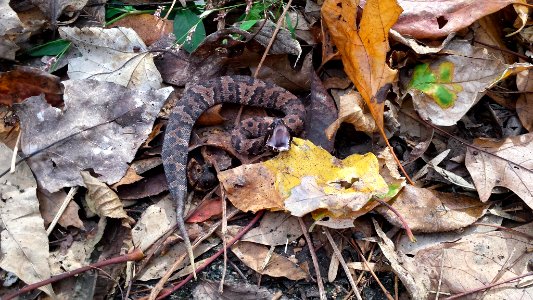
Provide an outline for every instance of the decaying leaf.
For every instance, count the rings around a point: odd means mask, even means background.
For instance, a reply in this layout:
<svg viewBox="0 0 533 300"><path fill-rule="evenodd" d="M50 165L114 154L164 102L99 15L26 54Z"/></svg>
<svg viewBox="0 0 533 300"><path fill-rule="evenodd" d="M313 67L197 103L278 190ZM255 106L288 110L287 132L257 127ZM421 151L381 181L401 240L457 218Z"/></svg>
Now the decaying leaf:
<svg viewBox="0 0 533 300"><path fill-rule="evenodd" d="M169 20L150 14L136 14L132 15L128 15L122 19L117 21L113 23L111 28L116 27L121 27L130 28L134 30L147 46L149 46L166 34L169 34L173 32L173 21Z"/></svg>
<svg viewBox="0 0 533 300"><path fill-rule="evenodd" d="M63 82L65 90L63 111L48 105L41 96L30 97L17 108L17 113L20 117L22 130L21 147L25 155L36 154L27 160L41 186L49 191L54 192L64 187L84 185L79 172L91 168L96 174L101 175L100 180L110 184L117 182L125 173L138 148L150 133L156 115L173 88L166 88L155 91L137 91L128 89L116 84L91 80L72 80Z"/></svg>
<svg viewBox="0 0 533 300"><path fill-rule="evenodd" d="M80 172L87 190L87 195L86 199L88 207L95 213L101 217L118 218L128 218L121 201L113 190L104 183L99 180L86 171Z"/></svg>
<svg viewBox="0 0 533 300"><path fill-rule="evenodd" d="M373 197L378 197L386 201L395 195L403 185L403 181L387 184L379 173L380 164L375 156L371 152L364 155L354 154L343 160L337 159L321 148L314 146L311 142L295 138L289 151L281 153L275 158L265 162L257 164L246 165L219 173L219 179L226 189L228 198L239 209L245 211L255 211L263 209L278 210L287 210L296 216L302 216L307 213L319 210L323 216L329 215L334 217L351 216L355 214Z"/></svg>
<svg viewBox="0 0 533 300"><path fill-rule="evenodd" d="M0 0L0 57L4 59L14 60L16 51L20 48L16 44L16 33L20 32L23 26L16 12L11 8L9 4L10 0Z"/></svg>
<svg viewBox="0 0 533 300"><path fill-rule="evenodd" d="M92 27L77 28L73 27L60 27L59 32L62 38L69 40L76 46L83 56L69 60L68 74L70 79L92 79L117 83L123 86L143 90L157 89L161 87L162 79L153 62L153 54L146 51L146 46L133 29L127 28L115 28L107 29Z"/></svg>
<svg viewBox="0 0 533 300"><path fill-rule="evenodd" d="M403 12L396 23L393 28L402 34L420 39L426 39L444 37L465 28L477 20L501 9L508 5L526 1L502 0L497 0L484 2L473 0L456 0L452 1L442 0L438 1L430 0L398 0L399 4L403 8Z"/></svg>
<svg viewBox="0 0 533 300"><path fill-rule="evenodd" d="M170 196L166 196L154 204L145 209L140 219L136 222L135 226L132 230L133 243L135 247L145 251L155 241L176 224L176 213L175 204Z"/></svg>
<svg viewBox="0 0 533 300"><path fill-rule="evenodd" d="M250 242L239 242L231 247L232 252L246 265L260 274L267 275L274 277L285 277L291 280L300 280L308 278L309 274L300 266L287 258L279 254L270 252L268 247Z"/></svg>
<svg viewBox="0 0 533 300"><path fill-rule="evenodd" d="M438 289L443 293L456 294L515 277L529 272L528 267L528 262L533 256L530 250L531 239L519 233L529 234L533 229L532 222L513 229L519 232L495 231L473 234L456 241L440 244L420 250L416 254L413 258L406 258L409 262L404 264L411 267L410 271L422 279L427 289L434 291ZM529 285L518 289L515 282L509 282L471 296L483 295L483 299L528 299L533 297L533 286Z"/></svg>
<svg viewBox="0 0 533 300"><path fill-rule="evenodd" d="M347 93L338 95L339 111L338 119L329 126L326 130L326 135L331 139L342 123L349 123L353 125L356 130L371 134L376 131L376 124L371 115L363 111L364 103L359 93L352 91L348 91Z"/></svg>
<svg viewBox="0 0 533 300"><path fill-rule="evenodd" d="M164 254L153 258L138 275L138 280L145 281L161 278L167 272L170 265L174 264L177 259L186 255L187 251L183 242L178 244L174 245ZM220 240L210 240L212 241L202 243L194 249L194 256L197 257L203 254L219 244ZM177 268L181 270L172 276L171 280L177 279L192 273L192 269L187 259L184 259ZM196 261L196 264L201 265L203 261Z"/></svg>
<svg viewBox="0 0 533 300"><path fill-rule="evenodd" d="M288 244L294 241L301 236L301 228L298 219L283 212L267 212L263 217L258 227L253 228L244 235L241 240L244 241L253 242L269 246L276 246Z"/></svg>
<svg viewBox="0 0 533 300"><path fill-rule="evenodd" d="M0 234L1 238L0 251L0 268L13 273L27 284L38 282L47 279L52 275L48 262L49 252L49 244L43 221L39 211L39 204L36 193L37 185L29 167L24 163L18 166L16 171L0 178ZM5 166L9 165L14 152L2 143L0 143L0 165ZM50 284L40 288L53 298L55 295Z"/></svg>
<svg viewBox="0 0 533 300"><path fill-rule="evenodd" d="M62 89L59 77L55 76L36 68L28 67L19 67L14 70L0 74L0 104L11 106L13 104L21 102L27 98L33 96L37 96L43 93L48 103L54 106L58 106L61 102Z"/></svg>
<svg viewBox="0 0 533 300"><path fill-rule="evenodd" d="M51 193L43 189L37 189L37 194L39 201L40 206L39 207L41 213L46 224L50 224L53 219L54 218L67 195L64 191L60 191ZM79 207L77 203L71 200L59 219L58 222L62 227L66 228L69 226L71 226L82 229L84 227L83 223L79 217L78 213Z"/></svg>
<svg viewBox="0 0 533 300"><path fill-rule="evenodd" d="M442 52L451 54L442 57L428 64L427 63L416 65L407 90L412 96L415 107L422 118L431 120L435 125L446 126L453 125L466 114L475 103L485 94L486 90L501 80L514 73L533 67L529 64L522 64L506 65L500 60L488 54L487 49L473 46L468 41L452 41Z"/></svg>
<svg viewBox="0 0 533 300"><path fill-rule="evenodd" d="M499 186L507 187L518 195L528 206L533 208L533 193L530 187L533 180L533 160L530 159L533 155L533 133L530 133L522 135L508 138L500 141L491 139L476 139L473 145L485 151L482 151L469 147L466 154L465 163L468 170L473 180L479 195L480 200L484 202L488 200L494 187Z"/></svg>
<svg viewBox="0 0 533 300"><path fill-rule="evenodd" d="M519 98L516 103L516 111L520 120L522 124L529 132L533 132L533 70L526 70L517 74L516 83L517 89L523 93Z"/></svg>
<svg viewBox="0 0 533 300"><path fill-rule="evenodd" d="M193 299L240 299L269 300L279 298L279 294L268 290L266 287L261 287L256 284L242 283L233 283L226 281L224 283L223 292L219 291L219 281L202 280L192 292ZM284 300L284 297L280 298Z"/></svg>
<svg viewBox="0 0 533 300"><path fill-rule="evenodd" d="M87 265L91 262L91 256L95 250L95 246L102 240L107 223L107 218L103 217L99 219L94 231L95 232L88 232L83 239L74 241L66 251L59 249L51 253L50 258L50 263L54 275L60 274L66 271L71 271Z"/></svg>
<svg viewBox="0 0 533 300"><path fill-rule="evenodd" d="M360 23L356 24L359 0L326 0L322 7L322 17L326 24L333 41L341 54L345 71L354 84L366 103L379 128L383 129L383 121L384 99L389 88L396 79L397 71L390 68L386 62L386 54L390 50L388 40L389 30L396 21L402 10L395 0L368 0L364 7Z"/></svg>
<svg viewBox="0 0 533 300"><path fill-rule="evenodd" d="M485 204L476 199L463 195L455 193L445 193L407 185L403 189L395 199L392 205L406 221L412 231L417 232L438 232L455 230L466 227L476 221L484 215L490 204ZM391 212L388 208L381 206L375 209L380 213L385 216L388 221L398 227L402 227L402 223L395 214Z"/></svg>

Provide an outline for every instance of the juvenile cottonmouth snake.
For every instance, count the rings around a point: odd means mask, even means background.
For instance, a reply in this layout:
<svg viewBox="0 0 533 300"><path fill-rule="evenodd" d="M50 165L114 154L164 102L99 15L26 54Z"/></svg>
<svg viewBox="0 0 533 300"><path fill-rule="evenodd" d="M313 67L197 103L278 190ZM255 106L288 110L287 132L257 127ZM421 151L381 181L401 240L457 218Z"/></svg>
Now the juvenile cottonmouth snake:
<svg viewBox="0 0 533 300"><path fill-rule="evenodd" d="M285 117L277 121L275 125L283 123L295 134L299 133L302 129L305 110L300 100L295 96L281 87L247 76L227 76L213 79L187 87L182 98L179 103L170 114L164 140L162 152L162 159L170 193L177 205L177 224L188 250L189 257L194 267L190 242L183 219L183 211L187 193L186 167L188 155L188 146L192 128L197 118L208 108L218 103L232 103L278 110L284 113ZM252 127L258 127L253 124L257 119L242 122Z"/></svg>

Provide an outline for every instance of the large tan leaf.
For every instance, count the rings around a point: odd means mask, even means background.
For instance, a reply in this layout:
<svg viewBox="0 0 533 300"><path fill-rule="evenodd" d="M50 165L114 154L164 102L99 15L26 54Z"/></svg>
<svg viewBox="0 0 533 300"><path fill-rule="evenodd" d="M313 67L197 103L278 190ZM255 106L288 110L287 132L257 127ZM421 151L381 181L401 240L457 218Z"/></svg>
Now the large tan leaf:
<svg viewBox="0 0 533 300"><path fill-rule="evenodd" d="M396 80L397 71L390 68L386 63L386 55L389 50L388 36L389 30L396 21L402 10L395 0L368 0L364 7L360 24L355 24L359 1L353 0L326 0L322 7L322 16L328 28L333 41L341 54L345 71L355 85L367 104L379 128L383 129L383 101L390 84Z"/></svg>
<svg viewBox="0 0 533 300"><path fill-rule="evenodd" d="M460 229L472 224L478 220L486 211L489 205L481 202L477 199L456 193L447 193L406 185L396 198L392 205L406 221L412 231L423 232L442 232ZM402 223L394 213L384 206L380 206L375 209L384 216L387 220L396 226L401 227Z"/></svg>
<svg viewBox="0 0 533 300"><path fill-rule="evenodd" d="M519 234L524 233L529 234L533 229L532 222L513 229L519 232L495 231L484 233L476 233L462 238L453 242L446 242L423 249L417 252L413 259L409 259L405 266L416 266L409 270L423 280L428 290L434 291L438 289L443 293L457 294L496 282L500 282L529 272L528 262L533 256L530 250L531 240L526 236ZM511 299L533 299L533 286L530 284L522 285L519 281L514 281L460 299L481 299L488 300ZM531 277L523 278L530 282Z"/></svg>
<svg viewBox="0 0 533 300"><path fill-rule="evenodd" d="M469 146L465 160L466 166L473 180L480 197L481 201L487 201L491 194L493 187L498 186L506 187L514 192L529 206L533 208L533 159L533 133L526 134L505 139L500 141L491 139L476 139L473 144L489 153L486 153L470 147Z"/></svg>
<svg viewBox="0 0 533 300"><path fill-rule="evenodd" d="M1 237L0 252L0 268L13 273L27 284L38 282L49 278L51 274L50 267L48 263L49 251L48 239L44 226L44 222L39 211L39 204L36 194L37 185L32 173L27 164L23 163L17 167L16 172L5 175L0 180L0 233ZM9 165L13 152L4 144L0 142L0 165L5 166ZM40 289L54 297L54 292L49 284Z"/></svg>

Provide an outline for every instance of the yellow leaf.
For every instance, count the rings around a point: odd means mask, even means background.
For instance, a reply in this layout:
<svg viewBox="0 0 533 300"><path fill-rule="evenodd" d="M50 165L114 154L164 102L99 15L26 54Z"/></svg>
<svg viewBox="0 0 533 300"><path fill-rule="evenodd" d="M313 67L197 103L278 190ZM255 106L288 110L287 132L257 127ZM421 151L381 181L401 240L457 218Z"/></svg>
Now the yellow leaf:
<svg viewBox="0 0 533 300"><path fill-rule="evenodd" d="M374 197L387 200L393 197L402 185L404 180L388 185L380 174L380 164L374 154L368 153L364 155L354 154L342 160L337 159L321 148L316 146L309 141L295 138L291 149L268 161L256 164L246 165L219 173L219 178L225 189L229 200L239 209L245 211L257 211L263 209L290 211L292 215L301 216L311 212L317 213L321 216L346 217L352 217L364 208L368 211L367 203Z"/></svg>

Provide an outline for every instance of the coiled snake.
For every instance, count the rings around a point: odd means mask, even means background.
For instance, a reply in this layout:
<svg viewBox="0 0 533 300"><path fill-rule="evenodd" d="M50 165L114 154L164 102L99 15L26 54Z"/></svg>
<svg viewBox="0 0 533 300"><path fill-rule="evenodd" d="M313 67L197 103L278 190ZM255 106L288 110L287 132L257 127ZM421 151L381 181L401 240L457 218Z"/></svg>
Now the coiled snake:
<svg viewBox="0 0 533 300"><path fill-rule="evenodd" d="M284 131L280 124L286 125L292 133L297 134L302 130L305 110L300 100L295 96L281 87L247 76L225 76L187 87L182 98L179 103L170 114L163 145L162 154L162 159L170 193L177 205L177 224L188 250L188 254L194 269L194 260L192 249L183 219L183 211L187 193L186 167L188 155L188 146L192 128L197 118L208 108L218 103L232 103L278 110L284 113L285 117L274 122L274 134L267 143L271 146L286 150L285 146L281 145L283 138L277 137L275 133ZM240 123L251 128L262 127L255 124L259 120L255 119L245 120ZM252 145L248 143L244 143L244 139L255 138L237 136L233 139L237 144ZM254 141L259 140L256 136Z"/></svg>

